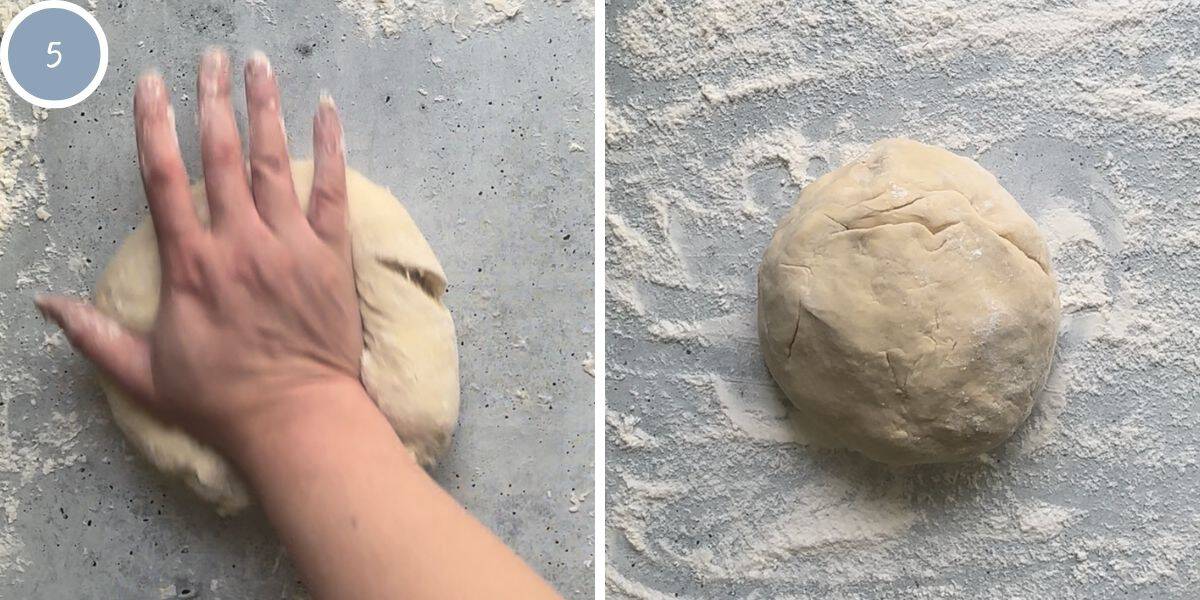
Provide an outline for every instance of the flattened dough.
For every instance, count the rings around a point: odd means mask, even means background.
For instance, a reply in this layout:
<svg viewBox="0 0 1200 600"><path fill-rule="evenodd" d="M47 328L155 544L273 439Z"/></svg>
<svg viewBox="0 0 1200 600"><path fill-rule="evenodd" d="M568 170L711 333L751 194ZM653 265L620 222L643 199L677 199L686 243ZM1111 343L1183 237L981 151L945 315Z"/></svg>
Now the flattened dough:
<svg viewBox="0 0 1200 600"><path fill-rule="evenodd" d="M350 169L347 176L355 277L364 331L362 379L367 390L416 459L428 468L448 446L457 421L459 402L457 346L453 322L441 299L447 285L444 273L428 243L399 201L388 191ZM159 422L137 406L107 381L101 382L118 426L155 467L182 479L202 497L217 504L219 513L233 513L247 506L251 499L244 484L227 461L178 429ZM95 303L104 312L136 331L147 331L154 322L159 300L160 271L153 226L148 217L125 241L98 282ZM293 162L294 185L302 206L307 207L313 172L312 162ZM202 182L191 188L198 213L204 222L209 221Z"/></svg>
<svg viewBox="0 0 1200 600"><path fill-rule="evenodd" d="M884 140L873 145L865 156L826 175L805 188L793 209L782 219L766 251L758 275L758 324L761 344L769 370L808 425L875 460L897 465L969 459L1002 443L1024 421L1046 379L1056 343L1060 306L1046 246L1035 224L992 175L970 159L909 140Z"/></svg>

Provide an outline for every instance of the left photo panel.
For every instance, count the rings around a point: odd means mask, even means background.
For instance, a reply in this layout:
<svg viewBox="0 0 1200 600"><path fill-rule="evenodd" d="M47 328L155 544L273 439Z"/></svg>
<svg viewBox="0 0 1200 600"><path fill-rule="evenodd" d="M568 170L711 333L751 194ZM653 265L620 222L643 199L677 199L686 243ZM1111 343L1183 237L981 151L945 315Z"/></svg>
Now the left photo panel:
<svg viewBox="0 0 1200 600"><path fill-rule="evenodd" d="M69 1L0 0L4 81L0 90L0 598L594 598L594 402L594 20L592 3L505 0Z"/></svg>

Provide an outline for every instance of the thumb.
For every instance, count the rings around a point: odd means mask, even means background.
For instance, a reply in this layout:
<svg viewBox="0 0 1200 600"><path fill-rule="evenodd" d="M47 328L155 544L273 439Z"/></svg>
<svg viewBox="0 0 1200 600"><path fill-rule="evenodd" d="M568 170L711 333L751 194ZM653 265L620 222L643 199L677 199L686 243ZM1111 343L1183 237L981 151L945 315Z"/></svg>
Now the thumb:
<svg viewBox="0 0 1200 600"><path fill-rule="evenodd" d="M150 364L149 343L142 337L132 332L98 310L91 304L65 296L55 295L38 295L34 301L40 312L61 327L70 343L115 383L143 403L151 401L155 396Z"/></svg>

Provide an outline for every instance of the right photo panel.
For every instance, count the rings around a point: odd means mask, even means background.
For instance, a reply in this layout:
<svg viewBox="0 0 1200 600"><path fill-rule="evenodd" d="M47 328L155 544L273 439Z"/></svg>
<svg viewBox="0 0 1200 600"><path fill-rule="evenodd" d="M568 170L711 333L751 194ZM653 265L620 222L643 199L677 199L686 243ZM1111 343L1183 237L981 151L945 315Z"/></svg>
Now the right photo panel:
<svg viewBox="0 0 1200 600"><path fill-rule="evenodd" d="M608 599L1200 598L1200 407L1200 321L1200 61L1196 49L1200 20L1194 2L892 0L610 0L606 10L606 428L605 585Z"/></svg>

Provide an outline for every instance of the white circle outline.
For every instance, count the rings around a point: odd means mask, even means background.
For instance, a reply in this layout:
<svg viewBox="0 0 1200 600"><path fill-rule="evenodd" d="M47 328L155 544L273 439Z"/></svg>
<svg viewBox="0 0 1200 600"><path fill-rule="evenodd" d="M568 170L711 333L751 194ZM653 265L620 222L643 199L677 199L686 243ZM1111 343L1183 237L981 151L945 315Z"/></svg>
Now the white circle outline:
<svg viewBox="0 0 1200 600"><path fill-rule="evenodd" d="M108 45L106 35L97 20L87 11L78 5L64 0L43 0L25 8L16 15L5 28L3 39L0 43L0 67L10 87L24 100L38 107L50 109L70 107L84 100L98 88L106 72L108 59ZM99 69L88 86L72 97L62 100L46 100L33 95L21 86L11 72L8 55L11 34L19 24L31 15L46 9L63 9L80 16L91 28L97 36L100 52Z"/></svg>

